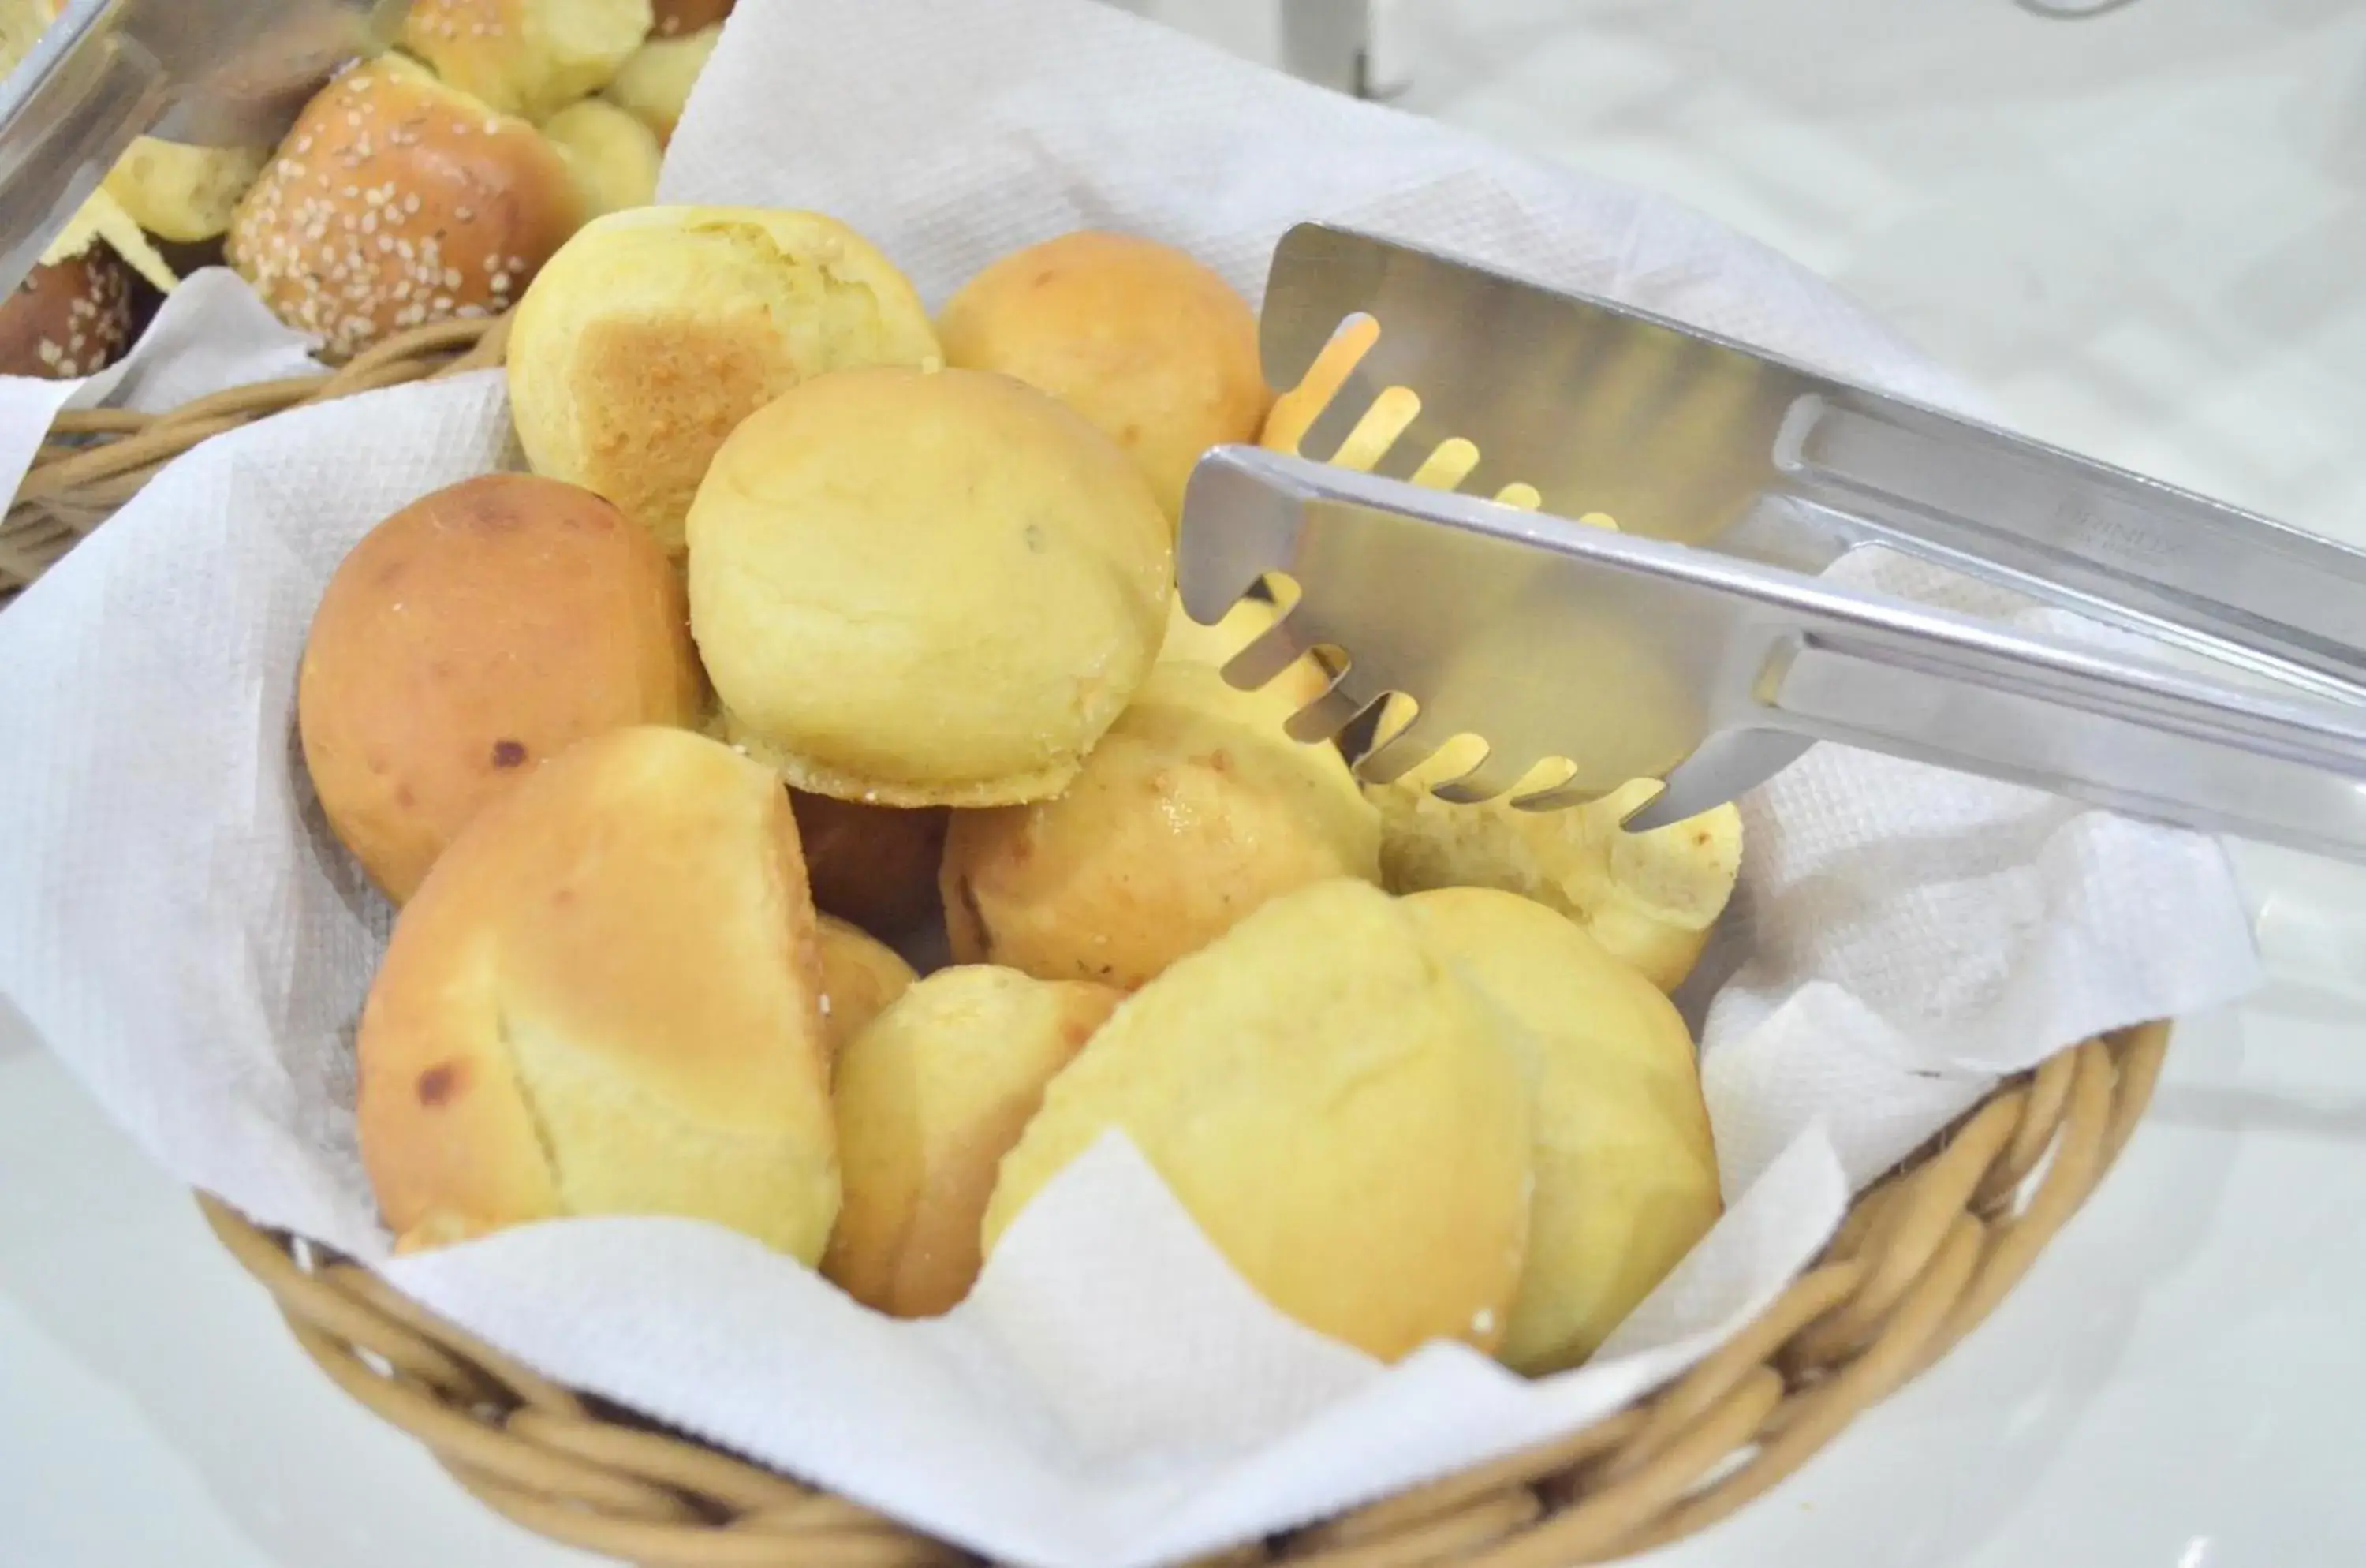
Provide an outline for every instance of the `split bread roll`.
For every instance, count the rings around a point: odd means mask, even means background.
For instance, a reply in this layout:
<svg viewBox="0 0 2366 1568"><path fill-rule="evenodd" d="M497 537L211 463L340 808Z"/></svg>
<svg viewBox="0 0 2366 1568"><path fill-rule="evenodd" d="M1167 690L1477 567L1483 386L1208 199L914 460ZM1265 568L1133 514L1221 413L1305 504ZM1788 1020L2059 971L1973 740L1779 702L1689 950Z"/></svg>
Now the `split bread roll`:
<svg viewBox="0 0 2366 1568"><path fill-rule="evenodd" d="M808 1264L817 1261L839 1211L839 1190L816 931L794 823L776 779L723 745L684 730L643 727L612 732L570 749L481 815L447 852L400 919L360 1022L359 1134L366 1168L400 1251L456 1242L510 1225L566 1215L649 1214L699 1218L727 1226Z"/></svg>
<svg viewBox="0 0 2366 1568"><path fill-rule="evenodd" d="M663 145L670 143L692 94L720 40L721 27L709 26L676 36L662 36L652 39L625 62L603 92L603 97L641 120Z"/></svg>
<svg viewBox="0 0 2366 1568"><path fill-rule="evenodd" d="M936 364L940 353L924 309L909 283L880 252L846 226L817 214L745 209L658 207L613 213L586 225L535 278L514 315L506 355L513 416L526 457L536 472L586 486L615 502L678 557L690 505L726 437L750 414L812 376L854 366Z"/></svg>
<svg viewBox="0 0 2366 1568"><path fill-rule="evenodd" d="M851 1043L837 1065L836 1102L845 1195L840 1217L821 1267L824 1274L864 1304L899 1317L932 1316L949 1311L968 1295L981 1267L980 1226L1000 1164L1041 1104L1045 1085L1066 1066L1122 999L1122 993L1094 985L1046 983L1001 968L955 967L934 973L904 994Z"/></svg>
<svg viewBox="0 0 2366 1568"><path fill-rule="evenodd" d="M1179 518L1187 479L1200 457L1213 445L1255 442L1270 400L1260 367L1256 319L1245 301L1218 275L1181 251L1137 236L1084 230L1006 255L969 281L946 306L939 326L949 365L1006 373L1060 398L1102 430L1142 468L1169 520Z"/></svg>
<svg viewBox="0 0 2366 1568"><path fill-rule="evenodd" d="M305 761L332 829L391 899L405 900L469 818L548 759L592 734L636 724L694 725L704 702L704 683L687 632L686 607L675 573L651 540L604 500L576 488L528 476L492 474L436 491L378 524L341 562L316 611L299 673L299 723Z"/></svg>
<svg viewBox="0 0 2366 1568"><path fill-rule="evenodd" d="M1527 1264L1499 1356L1511 1367L1534 1375L1560 1371L1582 1363L1710 1228L1722 1212L1718 1171L1692 1040L1673 1004L1566 918L1530 900L1493 890L1458 888L1416 895L1403 901L1431 947L1520 1026L1512 1034L1531 1077L1536 1178Z"/></svg>
<svg viewBox="0 0 2366 1568"><path fill-rule="evenodd" d="M134 326L133 273L110 247L97 243L76 257L37 266L13 294L0 301L0 374L69 380L93 375L113 364L130 346Z"/></svg>
<svg viewBox="0 0 2366 1568"><path fill-rule="evenodd" d="M818 946L823 979L822 987L825 1034L833 1058L918 979L913 969L899 954L855 926L825 914L818 919Z"/></svg>
<svg viewBox="0 0 2366 1568"><path fill-rule="evenodd" d="M689 592L696 644L738 740L803 791L874 805L984 807L1043 798L1063 789L1146 677L1165 628L1173 568L1169 529L1140 477L1108 440L1054 400L1005 377L873 367L808 379L745 419L720 447L688 513Z"/></svg>
<svg viewBox="0 0 2366 1568"><path fill-rule="evenodd" d="M603 88L649 36L655 20L650 0L412 0L404 21L403 45L448 82L501 111L538 120Z"/></svg>
<svg viewBox="0 0 2366 1568"><path fill-rule="evenodd" d="M501 115L398 55L348 71L312 98L270 164L237 207L225 247L228 259L284 322L320 340L327 358L345 359L400 330L449 319L487 316L506 310L586 216L583 195L566 156L528 122Z"/></svg>
<svg viewBox="0 0 2366 1568"><path fill-rule="evenodd" d="M1399 894L1457 886L1489 886L1538 901L1575 921L1610 953L1637 968L1662 990L1673 990L1690 975L1734 890L1740 871L1742 829L1739 810L1730 803L1683 822L1639 834L1624 831L1619 823L1660 788L1655 781L1639 781L1592 803L1549 812L1518 811L1504 799L1465 806L1437 800L1428 786L1468 771L1477 755L1452 742L1413 772L1387 786L1368 788L1382 821L1381 863L1385 885Z"/></svg>
<svg viewBox="0 0 2366 1568"><path fill-rule="evenodd" d="M1393 1360L1436 1338L1493 1350L1505 1331L1527 1247L1534 1150L1523 1068L1499 1013L1431 952L1416 918L1369 885L1341 880L1277 899L1134 995L1047 1089L1042 1109L1004 1162L984 1224L988 1256L1036 1193L1109 1130L1121 1130L1238 1272L1281 1313L1376 1357Z"/></svg>
<svg viewBox="0 0 2366 1568"><path fill-rule="evenodd" d="M1290 741L1273 715L1242 709L1244 697L1207 666L1163 662L1057 797L997 810L956 813L947 841L941 890L955 959L1004 964L1046 979L1091 979L1132 990L1145 984L1174 962L1205 946L1270 899L1313 884L1346 876L1379 883L1380 821L1335 749Z"/></svg>

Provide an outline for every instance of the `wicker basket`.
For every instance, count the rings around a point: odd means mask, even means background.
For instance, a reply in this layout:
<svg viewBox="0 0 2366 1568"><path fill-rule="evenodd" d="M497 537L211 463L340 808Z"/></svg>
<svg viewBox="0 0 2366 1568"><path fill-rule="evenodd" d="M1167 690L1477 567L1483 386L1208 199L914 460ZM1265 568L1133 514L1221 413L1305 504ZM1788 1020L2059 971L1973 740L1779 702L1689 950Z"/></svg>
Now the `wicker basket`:
<svg viewBox="0 0 2366 1568"><path fill-rule="evenodd" d="M1588 1431L1224 1556L1226 1564L1287 1560L1322 1568L1411 1568L1450 1562L1491 1568L1557 1568L1664 1545L1728 1516L1803 1463L1853 1418L1938 1358L2000 1301L2107 1171L2146 1105L2169 1039L2167 1024L2150 1024L2071 1047L1998 1091L1861 1196L1826 1255L1751 1327L1677 1382ZM261 1232L210 1199L199 1199L209 1224L234 1257L271 1293L299 1344L345 1393L426 1445L460 1484L512 1521L570 1545L662 1568L879 1568L963 1560L967 1554L874 1513L556 1385L418 1307L366 1269L299 1237ZM153 418L107 411L64 414L0 526L0 598L28 583L167 462L206 437L297 405L501 362L500 326L464 321L414 331L325 376L236 389Z"/></svg>

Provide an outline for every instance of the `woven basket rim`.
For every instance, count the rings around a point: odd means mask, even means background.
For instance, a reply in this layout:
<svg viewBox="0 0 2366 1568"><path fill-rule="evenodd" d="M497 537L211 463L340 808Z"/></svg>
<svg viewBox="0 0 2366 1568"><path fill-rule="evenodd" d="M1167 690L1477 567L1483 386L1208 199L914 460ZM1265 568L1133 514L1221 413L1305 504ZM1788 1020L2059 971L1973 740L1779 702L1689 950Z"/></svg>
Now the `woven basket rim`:
<svg viewBox="0 0 2366 1568"><path fill-rule="evenodd" d="M1728 1517L1799 1467L1860 1415L1930 1366L1988 1316L2090 1193L2131 1136L2158 1077L2171 1027L2159 1021L2087 1040L2007 1082L1856 1200L1827 1251L1748 1327L1683 1376L1583 1431L1211 1560L1231 1566L1285 1561L1313 1568L1412 1568L1451 1562L1483 1568L1557 1568L1666 1546ZM231 1255L270 1294L299 1347L352 1399L422 1443L462 1487L513 1522L565 1544L634 1562L700 1568L814 1568L976 1562L975 1555L873 1510L560 1386L415 1303L371 1270L299 1237L257 1228L215 1198L197 1195L206 1219Z"/></svg>
<svg viewBox="0 0 2366 1568"><path fill-rule="evenodd" d="M2009 1081L1858 1198L1826 1253L1748 1328L1679 1379L1586 1430L1210 1561L1230 1566L1283 1559L1326 1568L1414 1568L1449 1562L1486 1568L1550 1568L1663 1546L1728 1517L1801 1465L1856 1416L1938 1359L2001 1301L2111 1167L2146 1106L2169 1043L2169 1024L2157 1021L2079 1043ZM429 1313L367 1269L300 1237L258 1229L214 1198L198 1195L206 1219L228 1251L269 1293L299 1345L345 1393L423 1444L458 1483L498 1513L546 1538L634 1562L682 1568L896 1568L975 1559L873 1511L567 1390ZM306 404L502 364L507 318L440 323L400 335L331 372L226 391L154 417L107 409L62 413L0 525L0 604L34 580L171 461L211 436Z"/></svg>

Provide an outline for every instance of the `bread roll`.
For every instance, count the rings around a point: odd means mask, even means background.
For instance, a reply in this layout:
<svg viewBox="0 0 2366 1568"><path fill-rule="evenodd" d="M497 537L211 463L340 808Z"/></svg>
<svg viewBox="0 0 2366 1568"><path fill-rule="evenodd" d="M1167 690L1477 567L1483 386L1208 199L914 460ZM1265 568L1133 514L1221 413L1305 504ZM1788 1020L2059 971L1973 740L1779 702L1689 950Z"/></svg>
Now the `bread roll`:
<svg viewBox="0 0 2366 1568"><path fill-rule="evenodd" d="M1162 663L1058 797L997 810L956 813L946 844L942 889L953 955L961 962L1001 964L1048 979L1091 979L1129 989L1143 986L1177 960L1204 946L1270 899L1308 885L1345 876L1379 882L1379 820L1335 749L1294 743L1275 724L1238 709L1239 695L1207 666Z"/></svg>
<svg viewBox="0 0 2366 1568"><path fill-rule="evenodd" d="M1431 947L1521 1026L1512 1035L1528 1067L1534 1103L1535 1182L1527 1266L1500 1354L1505 1362L1530 1374L1560 1371L1582 1363L1711 1227L1721 1212L1718 1170L1691 1038L1674 1007L1641 976L1615 958L1569 919L1530 900L1488 889L1445 889L1405 899Z"/></svg>
<svg viewBox="0 0 2366 1568"><path fill-rule="evenodd" d="M504 112L539 120L601 89L649 35L653 25L652 0L411 0L404 24L403 44L449 83Z"/></svg>
<svg viewBox="0 0 2366 1568"><path fill-rule="evenodd" d="M664 145L670 143L692 94L721 38L721 26L710 26L701 29L653 39L626 61L603 96L643 121Z"/></svg>
<svg viewBox="0 0 2366 1568"><path fill-rule="evenodd" d="M687 731L647 727L614 731L575 746L485 811L454 845L401 915L360 1022L358 1130L366 1168L400 1251L451 1243L516 1224L565 1215L661 1214L707 1219L811 1264L818 1258L839 1206L815 923L792 818L776 779L726 747Z"/></svg>
<svg viewBox="0 0 2366 1568"><path fill-rule="evenodd" d="M1198 459L1211 445L1255 442L1270 399L1260 367L1256 321L1246 302L1217 275L1178 250L1130 235L1079 231L1028 248L996 262L964 286L946 307L939 325L949 365L1007 373L1057 396L1098 426L1142 467L1169 519L1179 518L1186 480Z"/></svg>
<svg viewBox="0 0 2366 1568"><path fill-rule="evenodd" d="M986 806L1043 798L1063 789L1147 674L1165 628L1173 570L1168 530L1141 478L1105 438L1053 400L1004 377L873 367L811 379L749 417L721 447L689 513L689 577L693 632L719 696L756 752L776 762L796 788L869 804Z"/></svg>
<svg viewBox="0 0 2366 1568"><path fill-rule="evenodd" d="M1254 597L1240 599L1215 626L1203 626L1190 618L1178 596L1173 603L1161 654L1161 662L1201 665L1219 670L1276 624L1280 611L1271 602ZM1228 686L1234 703L1242 712L1261 715L1259 722L1279 727L1327 692L1335 677L1309 652L1263 686L1245 692Z"/></svg>
<svg viewBox="0 0 2366 1568"><path fill-rule="evenodd" d="M513 415L524 451L535 471L586 486L614 500L678 556L689 505L726 435L759 408L811 376L851 366L934 364L939 353L918 294L885 257L851 230L821 215L738 209L656 207L614 213L591 223L554 258L517 309L507 352Z"/></svg>
<svg viewBox="0 0 2366 1568"><path fill-rule="evenodd" d="M320 338L326 357L346 359L394 332L447 319L501 313L520 297L543 264L584 220L583 198L565 157L529 123L501 115L394 56L349 71L315 97L232 216L227 257L285 323Z"/></svg>
<svg viewBox="0 0 2366 1568"><path fill-rule="evenodd" d="M111 248L101 243L77 257L36 267L0 307L0 374L69 380L96 374L118 359L132 342L134 321L133 274Z"/></svg>
<svg viewBox="0 0 2366 1568"><path fill-rule="evenodd" d="M637 118L603 100L587 99L559 111L543 123L542 131L564 154L578 183L587 215L595 216L647 205L654 199L662 154L655 136Z"/></svg>
<svg viewBox="0 0 2366 1568"><path fill-rule="evenodd" d="M655 0L655 24L651 33L654 38L668 39L710 28L727 18L734 8L734 0Z"/></svg>
<svg viewBox="0 0 2366 1568"><path fill-rule="evenodd" d="M1737 883L1741 853L1741 819L1729 804L1686 821L1642 833L1628 833L1618 824L1660 787L1643 780L1587 805L1549 812L1521 812L1502 800L1475 805L1451 805L1428 795L1427 784L1465 772L1475 757L1460 745L1449 745L1424 765L1387 787L1367 790L1381 812L1383 881L1399 894L1454 886L1491 886L1535 900L1575 921L1613 954L1631 964L1662 990L1673 990L1691 973Z"/></svg>
<svg viewBox="0 0 2366 1568"><path fill-rule="evenodd" d="M299 672L299 717L306 763L333 829L392 899L408 898L445 847L480 808L580 739L627 725L695 723L704 694L678 580L654 544L605 501L576 488L526 476L495 475L467 481L426 497L373 528L340 564L317 609Z"/></svg>
<svg viewBox="0 0 2366 1568"><path fill-rule="evenodd" d="M186 243L213 239L228 231L237 203L272 158L270 149L196 147L144 136L135 141L107 176L104 186L146 231L164 241Z"/></svg>
<svg viewBox="0 0 2366 1568"><path fill-rule="evenodd" d="M825 1036L834 1058L882 1012L918 980L914 970L899 954L853 925L823 913L818 925Z"/></svg>
<svg viewBox="0 0 2366 1568"><path fill-rule="evenodd" d="M821 1267L825 1274L866 1305L901 1318L940 1315L965 1299L981 1268L980 1226L1001 1160L1040 1106L1045 1086L1074 1057L1122 998L1121 993L1094 985L1042 983L1001 968L961 967L936 972L903 995L850 1045L837 1066L836 1100L844 1192L841 1214Z"/></svg>
<svg viewBox="0 0 2366 1568"><path fill-rule="evenodd" d="M1108 1131L1121 1128L1240 1273L1283 1314L1382 1359L1396 1359L1432 1339L1456 1339L1491 1351L1504 1336L1526 1251L1533 1156L1527 1089L1499 1015L1427 950L1414 919L1369 885L1342 880L1278 898L1133 996L1047 1090L1042 1109L1004 1162L984 1224L988 1256L1035 1193Z"/></svg>
<svg viewBox="0 0 2366 1568"><path fill-rule="evenodd" d="M929 917L938 907L938 877L950 815L942 809L905 810L837 800L802 792L792 793L817 907L874 934L899 938Z"/></svg>

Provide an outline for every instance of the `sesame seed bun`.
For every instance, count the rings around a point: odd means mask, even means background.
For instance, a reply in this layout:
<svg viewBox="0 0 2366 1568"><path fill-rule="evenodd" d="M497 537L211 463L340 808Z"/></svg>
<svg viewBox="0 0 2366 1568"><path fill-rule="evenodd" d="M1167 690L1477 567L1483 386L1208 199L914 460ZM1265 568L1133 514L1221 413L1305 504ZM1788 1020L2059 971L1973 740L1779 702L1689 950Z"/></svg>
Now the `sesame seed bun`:
<svg viewBox="0 0 2366 1568"><path fill-rule="evenodd" d="M0 308L0 374L58 379L80 378L106 368L124 353L133 338L133 274L113 250L101 243L75 258L37 267Z"/></svg>
<svg viewBox="0 0 2366 1568"><path fill-rule="evenodd" d="M446 81L506 112L538 120L604 86L650 33L654 19L651 0L413 0L405 17L403 46L427 62Z"/></svg>
<svg viewBox="0 0 2366 1568"><path fill-rule="evenodd" d="M345 359L398 331L447 319L497 314L507 309L584 218L584 197L565 156L535 129L440 82L417 64L390 56L346 73L314 98L234 215L226 250L230 261L285 322L321 340L326 357Z"/></svg>

